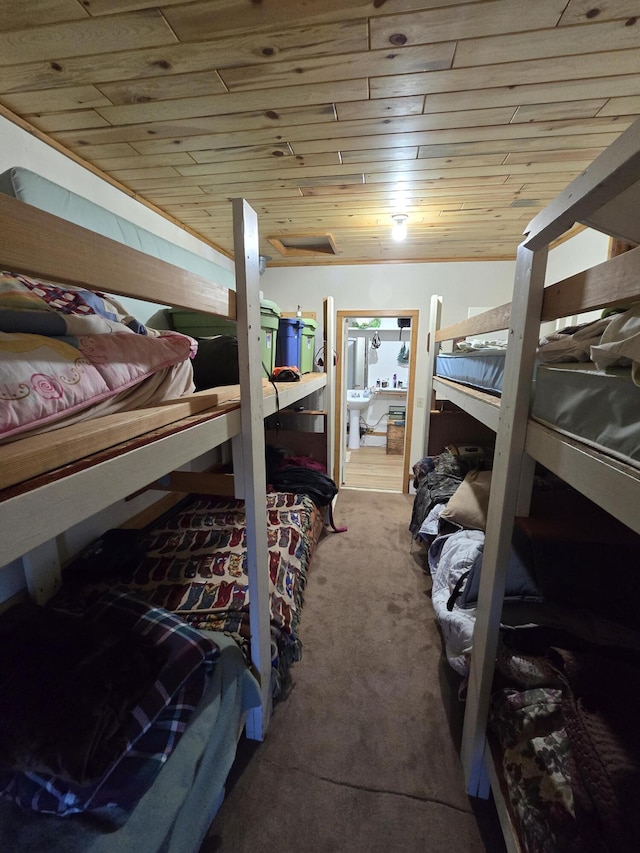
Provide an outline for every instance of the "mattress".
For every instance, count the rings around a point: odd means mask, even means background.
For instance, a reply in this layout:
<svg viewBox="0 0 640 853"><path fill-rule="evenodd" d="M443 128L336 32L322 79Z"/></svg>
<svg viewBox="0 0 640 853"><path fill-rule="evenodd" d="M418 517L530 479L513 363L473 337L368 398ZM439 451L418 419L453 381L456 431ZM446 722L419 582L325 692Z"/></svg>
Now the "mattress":
<svg viewBox="0 0 640 853"><path fill-rule="evenodd" d="M611 368L601 371L592 363L563 363L551 365L538 365L531 415L534 419L588 445L611 455L636 467L640 467L640 388L633 383L630 370L626 368Z"/></svg>
<svg viewBox="0 0 640 853"><path fill-rule="evenodd" d="M502 389L506 349L484 349L471 352L442 353L436 359L436 366L435 371L437 376L454 381L460 382L490 393L500 394Z"/></svg>

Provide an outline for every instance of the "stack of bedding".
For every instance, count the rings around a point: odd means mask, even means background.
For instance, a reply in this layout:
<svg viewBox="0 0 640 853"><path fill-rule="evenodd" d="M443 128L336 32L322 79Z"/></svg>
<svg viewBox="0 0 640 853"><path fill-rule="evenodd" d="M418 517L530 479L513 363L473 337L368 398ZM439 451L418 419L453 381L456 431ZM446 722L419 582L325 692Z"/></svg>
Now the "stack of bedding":
<svg viewBox="0 0 640 853"><path fill-rule="evenodd" d="M157 331L145 326L127 314L120 304L111 296L12 273L0 273L0 442L113 412L131 410L190 393L194 390L191 360L198 346L190 337L171 331Z"/></svg>
<svg viewBox="0 0 640 853"><path fill-rule="evenodd" d="M507 569L503 626L544 618L550 606L578 609L584 613L632 627L636 619L635 601L640 592L640 579L632 569L636 562L639 537L572 489L547 474L536 477L530 516L516 519ZM432 603L443 635L447 657L453 668L464 677L468 674L484 545L484 538L491 480L490 456L464 457L449 448L442 454L421 461L417 467L427 471L417 489L411 530L426 546L428 567L432 577ZM607 576L602 575L602 565L607 565Z"/></svg>
<svg viewBox="0 0 640 853"><path fill-rule="evenodd" d="M502 767L510 806L524 850L528 853L574 853L585 851L608 853L637 850L640 843L639 807L640 763L635 709L640 698L640 634L626 630L617 637L613 628L604 644L594 637L580 637L563 629L541 646L539 635L535 640L536 650L525 649L519 669L511 665L511 685L494 691L489 722L496 754Z"/></svg>
<svg viewBox="0 0 640 853"><path fill-rule="evenodd" d="M640 593L637 559L640 537L572 489L547 475L536 477L530 516L516 519L508 563L491 710L492 745L503 772L508 800L523 848L528 853L569 853L637 850L640 840L637 793L640 789L640 760L634 710L640 697L640 633L637 629L637 603ZM419 479L420 513L427 513L416 533L428 546L427 559L433 582L432 601L450 665L462 676L461 690L464 694L472 648L491 474L490 469L471 468L449 448L441 457L423 459L415 468Z"/></svg>

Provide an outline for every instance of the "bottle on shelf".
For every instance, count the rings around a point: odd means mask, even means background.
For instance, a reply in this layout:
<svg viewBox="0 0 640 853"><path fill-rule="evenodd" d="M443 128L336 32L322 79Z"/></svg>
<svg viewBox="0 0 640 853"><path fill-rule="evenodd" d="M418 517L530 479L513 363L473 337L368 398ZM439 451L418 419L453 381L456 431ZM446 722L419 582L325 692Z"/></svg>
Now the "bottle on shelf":
<svg viewBox="0 0 640 853"><path fill-rule="evenodd" d="M396 389L397 387L397 374L393 374L393 388Z"/></svg>

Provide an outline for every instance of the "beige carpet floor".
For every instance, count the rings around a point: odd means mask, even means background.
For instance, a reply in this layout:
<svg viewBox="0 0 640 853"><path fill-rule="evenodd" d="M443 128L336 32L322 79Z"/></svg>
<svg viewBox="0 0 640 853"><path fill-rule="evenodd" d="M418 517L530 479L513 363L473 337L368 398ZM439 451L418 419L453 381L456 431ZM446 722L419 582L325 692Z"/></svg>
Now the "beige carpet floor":
<svg viewBox="0 0 640 853"><path fill-rule="evenodd" d="M225 800L202 847L201 853L379 853L454 853L502 853L504 847L492 803L467 798L458 756L459 735L463 708L457 697L457 678L443 658L441 640L430 601L430 580L424 569L424 552L412 544L408 529L412 499L406 495L342 489L335 510L336 524L349 526L345 534L326 533L319 545L311 566L300 633L304 658L293 667L291 693L276 708L264 743L241 742Z"/></svg>

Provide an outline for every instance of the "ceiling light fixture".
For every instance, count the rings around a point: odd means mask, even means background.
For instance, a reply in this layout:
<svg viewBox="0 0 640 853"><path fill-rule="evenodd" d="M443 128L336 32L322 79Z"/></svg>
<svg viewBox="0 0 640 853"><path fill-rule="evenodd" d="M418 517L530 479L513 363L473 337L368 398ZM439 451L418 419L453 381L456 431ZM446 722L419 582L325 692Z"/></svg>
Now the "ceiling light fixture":
<svg viewBox="0 0 640 853"><path fill-rule="evenodd" d="M396 214L392 216L394 223L392 230L392 237L394 240L399 242L405 240L407 235L407 229L406 222L409 217L405 214Z"/></svg>

